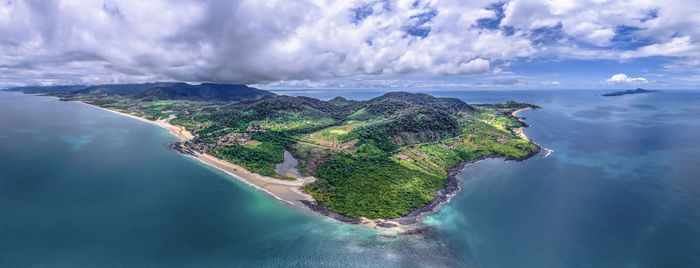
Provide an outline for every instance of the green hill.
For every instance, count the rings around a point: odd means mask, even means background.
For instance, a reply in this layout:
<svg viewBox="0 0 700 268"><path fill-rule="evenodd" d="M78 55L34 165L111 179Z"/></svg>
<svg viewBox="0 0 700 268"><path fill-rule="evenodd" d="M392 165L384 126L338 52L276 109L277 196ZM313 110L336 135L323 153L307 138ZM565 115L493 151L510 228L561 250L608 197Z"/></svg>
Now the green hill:
<svg viewBox="0 0 700 268"><path fill-rule="evenodd" d="M184 100L207 101L254 101L275 96L270 92L249 87L245 85L229 84L213 84L205 83L198 85L192 85L184 83L176 83L172 84L167 84L150 87L135 94L133 97L146 100Z"/></svg>

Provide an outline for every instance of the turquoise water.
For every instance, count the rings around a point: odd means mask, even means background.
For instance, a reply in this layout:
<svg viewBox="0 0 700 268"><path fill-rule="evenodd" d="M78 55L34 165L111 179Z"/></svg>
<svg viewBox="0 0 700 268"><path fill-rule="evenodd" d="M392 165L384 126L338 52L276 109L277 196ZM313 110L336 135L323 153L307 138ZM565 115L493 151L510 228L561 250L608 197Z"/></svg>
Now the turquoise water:
<svg viewBox="0 0 700 268"><path fill-rule="evenodd" d="M0 91L0 267L132 266L149 267L193 266L224 267L288 266L395 267L660 267L700 267L700 143L700 92L684 91L606 98L593 91L515 91L511 92L432 92L436 95L457 97L469 102L524 101L541 105L543 110L521 112L531 126L525 133L552 153L546 157L543 153L523 162L483 161L465 168L461 175L463 189L441 211L425 220L433 229L420 235L391 238L380 238L375 231L334 221L280 202L203 164L168 149L166 144L175 140L165 129L77 103L61 102L51 98ZM327 91L286 93L327 99L339 94ZM370 98L382 92L364 92L347 95L356 99Z"/></svg>

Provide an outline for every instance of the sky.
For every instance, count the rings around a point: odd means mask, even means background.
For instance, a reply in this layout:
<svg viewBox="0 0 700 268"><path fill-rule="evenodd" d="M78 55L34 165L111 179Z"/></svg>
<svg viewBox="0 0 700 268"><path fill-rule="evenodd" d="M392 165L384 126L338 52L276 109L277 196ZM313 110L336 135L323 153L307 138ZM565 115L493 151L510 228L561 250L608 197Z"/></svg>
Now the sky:
<svg viewBox="0 0 700 268"><path fill-rule="evenodd" d="M556 0L469 1L409 0L297 0L245 0L233 1L149 0L102 1L96 0L0 0L0 86L129 83L164 81L242 83L269 89L335 88L342 89L429 89L438 90L471 89L623 88L700 89L700 3L695 0L659 1Z"/></svg>

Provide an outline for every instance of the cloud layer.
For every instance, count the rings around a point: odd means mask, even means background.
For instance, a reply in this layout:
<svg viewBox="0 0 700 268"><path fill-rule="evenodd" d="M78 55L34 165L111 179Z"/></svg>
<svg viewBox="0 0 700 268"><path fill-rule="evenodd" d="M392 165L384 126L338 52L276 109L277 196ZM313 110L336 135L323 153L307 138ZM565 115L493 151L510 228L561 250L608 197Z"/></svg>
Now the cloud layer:
<svg viewBox="0 0 700 268"><path fill-rule="evenodd" d="M400 0L396 1L366 0L343 1L321 0L275 1L242 0L238 1L138 0L112 1L74 0L19 1L10 0L0 3L0 85L138 82L164 80L200 82L255 83L306 80L316 81L361 76L399 76L407 74L458 76L501 72L510 62L520 59L544 59L625 60L647 57L670 57L664 68L672 71L677 66L692 70L700 70L700 6L689 1L659 4L649 1L610 1L602 0L580 1L515 0L506 2L476 1ZM613 76L611 81L626 80Z"/></svg>

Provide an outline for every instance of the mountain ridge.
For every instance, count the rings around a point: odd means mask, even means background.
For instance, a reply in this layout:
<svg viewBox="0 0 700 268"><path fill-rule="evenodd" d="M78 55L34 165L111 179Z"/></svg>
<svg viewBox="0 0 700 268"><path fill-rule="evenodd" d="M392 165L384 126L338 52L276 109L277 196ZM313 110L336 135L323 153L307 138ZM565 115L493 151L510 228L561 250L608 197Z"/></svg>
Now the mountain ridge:
<svg viewBox="0 0 700 268"><path fill-rule="evenodd" d="M5 89L8 91L20 91L26 93L60 93L64 97L83 95L100 95L104 96L113 95L129 97L137 99L142 99L146 101L167 100L217 101L254 101L271 97L277 95L271 92L251 87L241 84L225 84L203 83L196 85L180 82L156 82L152 83L130 84L75 85L65 86L39 86L17 87Z"/></svg>

